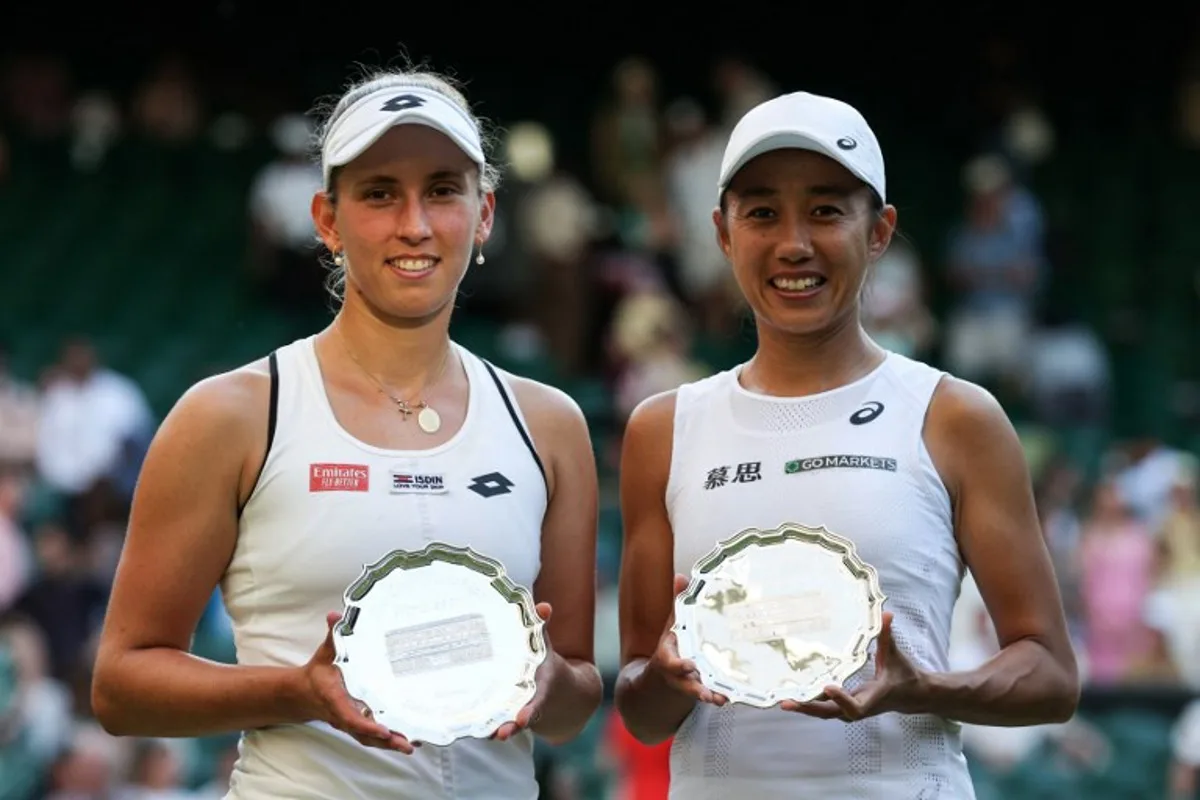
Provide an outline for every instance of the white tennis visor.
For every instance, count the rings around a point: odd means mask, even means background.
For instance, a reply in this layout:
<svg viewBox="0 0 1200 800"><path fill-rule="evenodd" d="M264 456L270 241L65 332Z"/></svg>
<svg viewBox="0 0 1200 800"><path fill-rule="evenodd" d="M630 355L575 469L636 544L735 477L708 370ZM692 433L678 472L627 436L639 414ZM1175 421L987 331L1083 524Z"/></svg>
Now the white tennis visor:
<svg viewBox="0 0 1200 800"><path fill-rule="evenodd" d="M322 167L325 186L329 187L332 170L349 163L364 152L392 127L403 124L421 124L437 130L447 136L473 161L482 168L485 161L479 130L471 116L451 99L435 91L421 87L400 85L381 88L356 102L340 116L328 133L322 151Z"/></svg>

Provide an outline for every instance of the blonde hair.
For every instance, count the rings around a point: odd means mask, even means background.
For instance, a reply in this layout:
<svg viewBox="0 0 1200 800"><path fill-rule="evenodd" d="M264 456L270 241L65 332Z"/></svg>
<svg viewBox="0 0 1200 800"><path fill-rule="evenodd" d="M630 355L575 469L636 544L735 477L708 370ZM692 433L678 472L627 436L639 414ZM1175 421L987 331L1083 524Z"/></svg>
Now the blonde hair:
<svg viewBox="0 0 1200 800"><path fill-rule="evenodd" d="M358 100L380 89L414 87L439 93L461 107L473 120L479 132L486 160L480 169L478 179L481 193L495 192L500 185L501 172L493 162L491 154L495 151L497 138L486 119L475 114L462 90L453 78L422 67L409 67L402 69L390 69L367 72L363 77L351 83L337 99L316 108L313 112L323 120L318 128L314 149L319 163L327 135L340 117ZM330 272L325 286L339 304L344 298L346 276L344 267L331 262L326 262ZM332 202L336 203L335 183L340 169L336 167L331 171L328 185L324 187Z"/></svg>

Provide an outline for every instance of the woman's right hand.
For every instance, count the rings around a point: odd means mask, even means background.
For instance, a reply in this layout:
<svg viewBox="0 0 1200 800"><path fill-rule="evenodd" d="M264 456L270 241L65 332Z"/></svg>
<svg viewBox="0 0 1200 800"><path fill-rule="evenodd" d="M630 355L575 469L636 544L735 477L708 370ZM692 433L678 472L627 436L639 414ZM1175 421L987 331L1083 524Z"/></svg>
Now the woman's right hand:
<svg viewBox="0 0 1200 800"><path fill-rule="evenodd" d="M364 746L393 750L408 754L414 753L414 745L404 736L373 720L371 710L362 702L350 696L346 689L341 672L334 664L336 652L333 641L333 628L341 619L341 612L329 612L327 616L327 634L324 641L302 669L301 686L309 718L323 721L352 736Z"/></svg>
<svg viewBox="0 0 1200 800"><path fill-rule="evenodd" d="M657 648L650 660L648 666L660 674L665 682L676 691L702 702L723 707L728 701L727 697L715 692L703 685L697 668L691 660L681 658L679 654L676 635L672 629L675 622L674 604L668 618ZM689 580L685 575L675 574L673 586L673 596L677 597L686 590Z"/></svg>

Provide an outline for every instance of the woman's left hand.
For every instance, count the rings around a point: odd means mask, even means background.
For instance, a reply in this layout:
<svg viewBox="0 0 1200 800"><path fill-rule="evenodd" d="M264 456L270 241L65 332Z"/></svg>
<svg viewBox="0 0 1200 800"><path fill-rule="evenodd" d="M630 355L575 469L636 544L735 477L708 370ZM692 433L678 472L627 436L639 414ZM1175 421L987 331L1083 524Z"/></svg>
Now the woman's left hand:
<svg viewBox="0 0 1200 800"><path fill-rule="evenodd" d="M819 699L810 702L782 701L779 708L824 719L841 719L849 722L888 712L914 713L921 708L925 674L917 669L896 645L891 629L893 613L884 611L882 628L877 640L874 676L851 692L834 685L827 686Z"/></svg>
<svg viewBox="0 0 1200 800"><path fill-rule="evenodd" d="M543 632L547 655L535 673L535 694L531 699L517 714L513 721L501 725L491 738L500 741L508 740L522 731L535 725L541 719L541 709L549 689L555 678L554 673L559 661L550 643L548 634L543 626ZM548 623L553 609L548 602L536 603L535 610L544 623Z"/></svg>

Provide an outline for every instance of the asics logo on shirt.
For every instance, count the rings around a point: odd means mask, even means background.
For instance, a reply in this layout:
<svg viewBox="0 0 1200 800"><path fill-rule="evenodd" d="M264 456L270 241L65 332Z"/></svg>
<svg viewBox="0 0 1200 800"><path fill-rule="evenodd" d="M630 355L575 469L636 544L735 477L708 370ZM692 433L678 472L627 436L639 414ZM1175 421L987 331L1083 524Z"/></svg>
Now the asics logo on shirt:
<svg viewBox="0 0 1200 800"><path fill-rule="evenodd" d="M880 402L876 401L865 402L863 407L851 415L849 419L850 423L857 426L867 424L879 417L882 413L884 409L884 405Z"/></svg>

